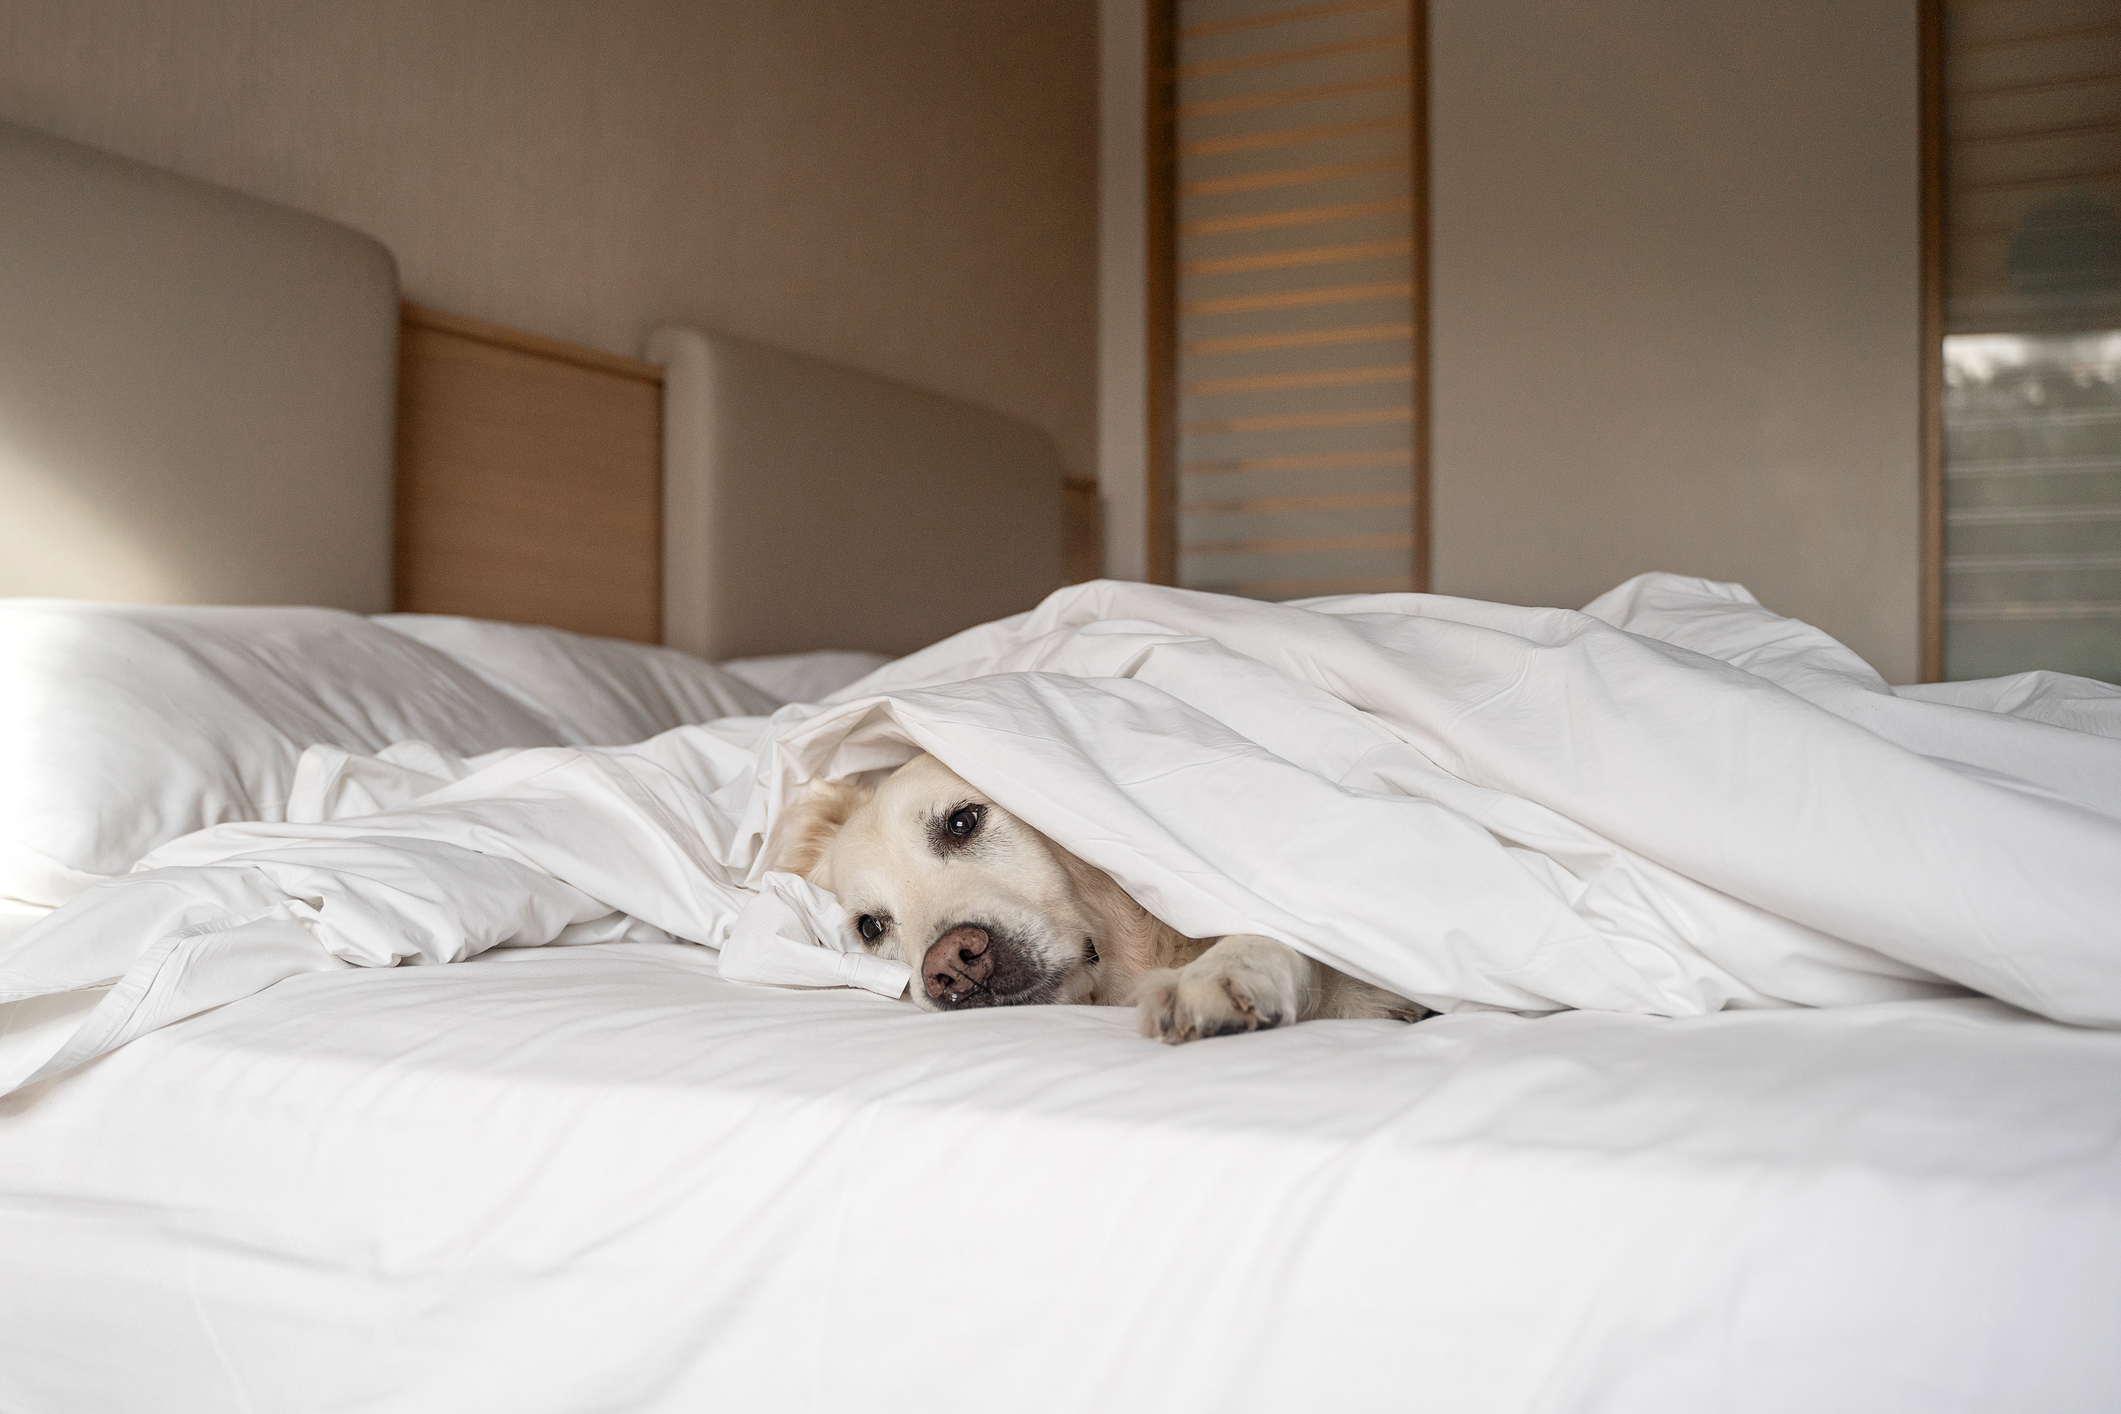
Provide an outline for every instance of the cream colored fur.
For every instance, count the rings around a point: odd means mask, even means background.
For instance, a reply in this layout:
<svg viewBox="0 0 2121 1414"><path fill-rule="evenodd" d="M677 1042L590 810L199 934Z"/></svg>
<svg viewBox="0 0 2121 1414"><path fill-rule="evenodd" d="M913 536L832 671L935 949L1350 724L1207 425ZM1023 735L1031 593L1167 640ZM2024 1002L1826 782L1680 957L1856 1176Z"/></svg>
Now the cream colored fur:
<svg viewBox="0 0 2121 1414"><path fill-rule="evenodd" d="M914 968L913 1001L928 1009L1049 1002L1135 1004L1144 1036L1172 1043L1320 1018L1391 1017L1412 1020L1426 1013L1413 1003L1334 971L1275 940L1250 934L1207 940L1189 939L1150 915L1103 872L1084 863L982 795L932 757L923 754L876 784L814 783L779 828L776 868L803 875L832 894L876 935L867 945ZM961 938L982 950L978 959L957 951ZM976 984L968 979L983 961L991 973Z"/></svg>

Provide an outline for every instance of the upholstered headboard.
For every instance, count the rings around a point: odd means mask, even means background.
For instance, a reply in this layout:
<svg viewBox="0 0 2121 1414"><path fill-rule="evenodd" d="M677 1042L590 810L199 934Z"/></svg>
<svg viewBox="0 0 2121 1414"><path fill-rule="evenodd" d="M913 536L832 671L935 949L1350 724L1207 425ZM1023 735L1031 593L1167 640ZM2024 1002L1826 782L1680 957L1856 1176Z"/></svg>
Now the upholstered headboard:
<svg viewBox="0 0 2121 1414"><path fill-rule="evenodd" d="M1054 440L1028 423L942 395L819 359L718 333L666 328L649 340L649 359L665 367L663 637L668 644L713 658L840 647L904 654L964 627L1027 609L1063 582L1063 467Z"/></svg>
<svg viewBox="0 0 2121 1414"><path fill-rule="evenodd" d="M377 612L391 607L391 471L398 311L393 260L378 242L331 222L9 125L0 125L0 595L43 595L151 602L310 603Z"/></svg>
<svg viewBox="0 0 2121 1414"><path fill-rule="evenodd" d="M713 657L831 647L899 652L1032 604L1067 578L1095 573L1095 489L1065 489L1058 451L1044 432L1004 415L832 363L718 334L666 330L644 362L398 302L392 258L377 242L334 223L42 135L0 124L0 593L150 602L322 604L361 611L410 610L529 622L674 645Z"/></svg>

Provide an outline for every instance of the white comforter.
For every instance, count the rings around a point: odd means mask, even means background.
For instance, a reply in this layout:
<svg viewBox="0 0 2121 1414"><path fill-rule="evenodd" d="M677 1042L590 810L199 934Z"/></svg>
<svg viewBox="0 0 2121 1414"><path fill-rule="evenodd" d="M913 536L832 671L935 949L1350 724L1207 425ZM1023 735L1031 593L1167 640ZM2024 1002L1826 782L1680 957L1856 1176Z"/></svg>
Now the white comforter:
<svg viewBox="0 0 2121 1414"><path fill-rule="evenodd" d="M1438 1007L1697 1014L1732 1006L1857 1004L1973 989L2064 1022L2121 1027L2121 693L2067 678L1896 694L1845 648L1724 585L1646 575L1575 614L1407 594L1270 605L1124 583L1086 584L881 669L823 704L678 730L624 750L530 749L461 762L413 746L376 761L316 750L304 762L287 823L219 825L155 850L133 875L96 886L23 935L0 959L0 1001L18 1000L0 1080L10 1090L289 976L356 965L457 961L494 946L669 936L719 946L764 873L780 808L805 779L887 767L926 749L1191 935L1265 932L1347 971Z"/></svg>

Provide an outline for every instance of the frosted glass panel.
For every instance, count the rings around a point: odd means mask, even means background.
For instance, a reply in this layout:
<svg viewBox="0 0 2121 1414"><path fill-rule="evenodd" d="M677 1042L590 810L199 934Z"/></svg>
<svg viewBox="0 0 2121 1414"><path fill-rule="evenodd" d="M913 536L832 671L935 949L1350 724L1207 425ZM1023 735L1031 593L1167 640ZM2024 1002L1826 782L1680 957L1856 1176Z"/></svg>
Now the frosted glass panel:
<svg viewBox="0 0 2121 1414"><path fill-rule="evenodd" d="M1407 3L1393 0L1291 6L1287 0L1193 0L1180 6L1177 63L1179 490L1179 583L1264 598L1411 588L1413 572L1413 196Z"/></svg>
<svg viewBox="0 0 2121 1414"><path fill-rule="evenodd" d="M2121 331L2082 335L1965 335L1946 338L1946 678L1980 678L2040 667L2121 682Z"/></svg>

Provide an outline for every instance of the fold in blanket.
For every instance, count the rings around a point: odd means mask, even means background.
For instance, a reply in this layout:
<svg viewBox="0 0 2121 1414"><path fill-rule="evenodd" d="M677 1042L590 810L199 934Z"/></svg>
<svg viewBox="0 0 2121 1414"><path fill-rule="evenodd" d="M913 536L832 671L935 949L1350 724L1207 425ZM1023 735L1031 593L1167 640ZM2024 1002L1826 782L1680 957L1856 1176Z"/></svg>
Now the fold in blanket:
<svg viewBox="0 0 2121 1414"><path fill-rule="evenodd" d="M886 769L926 750L1190 936L1259 932L1428 1006L1694 1014L1729 1006L1840 1005L1974 989L2064 1022L2121 1026L2121 689L2048 677L2013 688L2014 716L1900 695L1829 636L1766 612L1734 586L1645 575L1575 613L1406 594L1276 605L1136 584L1088 583L882 668L824 703L687 728L620 750L513 750L461 763L415 744L371 760L312 751L286 823L220 825L169 844L29 929L0 958L0 1001L81 992L81 1006L42 1002L0 1054L0 1088L43 1079L159 1026L307 970L461 960L486 948L664 935L720 947L766 876L783 808L805 781ZM781 883L779 912L747 933L742 976L797 985L861 980L794 939L841 926Z"/></svg>

